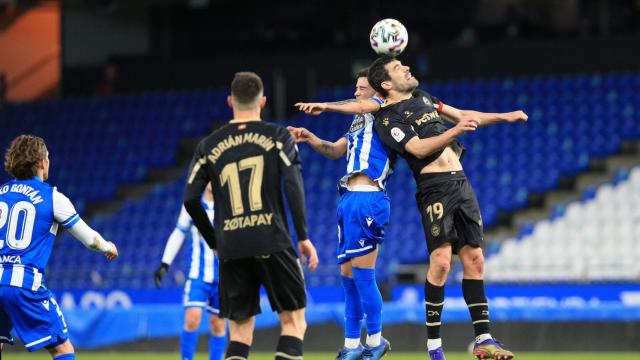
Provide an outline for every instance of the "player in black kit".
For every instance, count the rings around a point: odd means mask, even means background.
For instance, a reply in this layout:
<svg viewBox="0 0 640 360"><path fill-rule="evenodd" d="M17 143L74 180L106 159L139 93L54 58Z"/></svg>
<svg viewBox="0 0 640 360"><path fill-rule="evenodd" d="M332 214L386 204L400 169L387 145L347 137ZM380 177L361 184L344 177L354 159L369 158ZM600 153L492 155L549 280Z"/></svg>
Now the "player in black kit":
<svg viewBox="0 0 640 360"><path fill-rule="evenodd" d="M527 115L521 111L506 113L485 113L454 108L425 92L420 96L414 96L419 82L411 75L409 68L393 57L384 56L374 61L369 70L369 81L372 87L387 100L376 115L375 128L383 142L407 160L414 174L418 189L416 198L423 222L430 258L430 263L425 289L429 354L431 359L444 360L440 333L441 315L444 302L444 286L450 267L452 255L458 253L463 267L463 295L468 306L474 328L476 339L473 353L477 358L512 359L513 353L505 349L490 336L488 303L484 292L483 275L483 254L481 246L483 239L482 221L476 196L463 171L460 159L464 150L458 142L457 137L478 127L503 122L527 121ZM451 128L445 127L445 121L456 124Z"/></svg>
<svg viewBox="0 0 640 360"><path fill-rule="evenodd" d="M202 140L195 151L185 191L185 208L210 247L216 249L219 257L221 316L230 319L230 340L225 359L247 359L252 342L256 314L260 313L259 290L261 284L266 289L272 309L280 314L281 334L274 359L302 359L304 334L306 329L305 315L306 297L302 270L288 232L281 190L282 181L298 238L298 247L303 263L308 263L310 269L314 270L318 263L316 251L307 234L305 205L299 155L295 143L288 130L281 126L260 121L260 112L266 103L261 78L254 73L236 73L231 86L231 94L227 99L234 112L234 119ZM215 231L200 201L202 193L208 182L212 183L215 201Z"/></svg>

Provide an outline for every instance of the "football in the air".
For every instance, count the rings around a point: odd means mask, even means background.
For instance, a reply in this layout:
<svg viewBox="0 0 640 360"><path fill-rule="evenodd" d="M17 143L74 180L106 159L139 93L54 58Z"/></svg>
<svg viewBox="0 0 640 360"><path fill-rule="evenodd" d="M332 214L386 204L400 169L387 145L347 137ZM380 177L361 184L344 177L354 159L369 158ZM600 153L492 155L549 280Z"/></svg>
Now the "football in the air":
<svg viewBox="0 0 640 360"><path fill-rule="evenodd" d="M372 48L377 54L397 56L405 49L408 42L408 34L404 25L397 20L388 18L378 21L373 27L370 34L370 43Z"/></svg>

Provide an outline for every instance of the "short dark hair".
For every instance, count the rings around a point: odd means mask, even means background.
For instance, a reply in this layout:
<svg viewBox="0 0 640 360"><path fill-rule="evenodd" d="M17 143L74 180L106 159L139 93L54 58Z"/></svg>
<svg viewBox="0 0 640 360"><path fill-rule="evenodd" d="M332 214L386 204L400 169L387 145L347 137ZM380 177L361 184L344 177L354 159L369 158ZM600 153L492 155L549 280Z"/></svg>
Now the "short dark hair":
<svg viewBox="0 0 640 360"><path fill-rule="evenodd" d="M368 81L372 88L377 92L384 97L388 96L388 93L381 85L382 82L387 81L391 79L385 66L387 64L395 60L395 57L388 55L383 55L377 59L372 63L368 69Z"/></svg>
<svg viewBox="0 0 640 360"><path fill-rule="evenodd" d="M19 180L24 180L29 179L36 175L36 168L39 162L47 158L47 150L45 142L42 138L30 135L20 135L13 140L5 154L4 165L6 170L10 175Z"/></svg>
<svg viewBox="0 0 640 360"><path fill-rule="evenodd" d="M369 70L368 68L364 68L360 70L359 70L357 74L357 78L366 77L368 78Z"/></svg>
<svg viewBox="0 0 640 360"><path fill-rule="evenodd" d="M259 95L263 93L263 84L261 79L255 72L237 72L235 75L231 84L231 94L234 99L234 103L240 108L254 105L254 103Z"/></svg>

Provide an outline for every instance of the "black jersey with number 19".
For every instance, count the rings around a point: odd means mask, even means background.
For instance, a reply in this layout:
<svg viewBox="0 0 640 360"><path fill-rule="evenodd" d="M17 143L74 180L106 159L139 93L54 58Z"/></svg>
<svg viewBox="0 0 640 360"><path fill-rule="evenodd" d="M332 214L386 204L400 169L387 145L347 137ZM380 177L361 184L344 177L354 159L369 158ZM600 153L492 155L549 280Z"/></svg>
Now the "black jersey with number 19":
<svg viewBox="0 0 640 360"><path fill-rule="evenodd" d="M190 200L197 199L208 182L212 183L215 205L214 229L200 215L196 205L187 208L198 228L210 245L215 245L220 259L236 259L270 254L291 247L292 243L288 230L282 194L282 181L286 193L298 239L307 239L305 206L298 150L288 130L281 126L261 121L232 121L215 131L199 143L193 158L185 192L185 207Z"/></svg>

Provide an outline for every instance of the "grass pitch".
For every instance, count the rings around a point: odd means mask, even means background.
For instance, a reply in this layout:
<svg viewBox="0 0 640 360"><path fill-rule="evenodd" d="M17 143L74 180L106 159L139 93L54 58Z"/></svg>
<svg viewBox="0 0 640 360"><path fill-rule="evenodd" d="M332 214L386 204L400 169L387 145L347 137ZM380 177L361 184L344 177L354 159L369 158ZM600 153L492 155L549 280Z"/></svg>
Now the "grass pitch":
<svg viewBox="0 0 640 360"><path fill-rule="evenodd" d="M640 360L640 352L634 353L613 353L595 352L593 353L516 353L516 359L521 360L633 360ZM78 352L77 359L106 360L175 360L180 358L180 354L176 353L113 352ZM41 360L50 359L48 352L38 352L33 354L27 353L9 352L2 354L2 359L29 360ZM383 359L388 360L415 360L419 359L423 360L427 358L426 353L417 353L395 352L392 351ZM304 355L305 360L329 360L335 358L335 353L309 353ZM446 354L447 360L471 360L475 359L472 355L465 353L459 353L451 352ZM250 359L255 360L272 360L274 357L272 353L260 353L256 352L251 354ZM208 354L202 353L198 353L195 360L208 360Z"/></svg>

